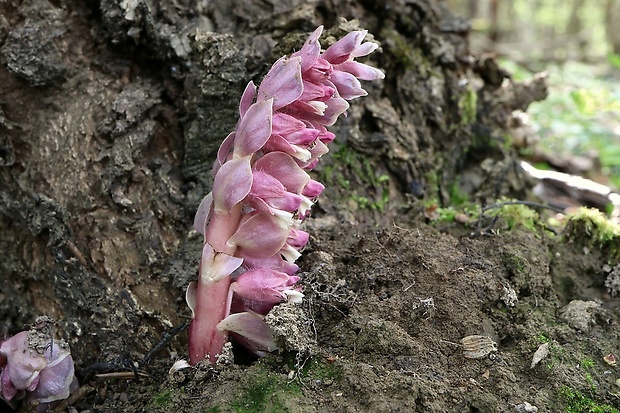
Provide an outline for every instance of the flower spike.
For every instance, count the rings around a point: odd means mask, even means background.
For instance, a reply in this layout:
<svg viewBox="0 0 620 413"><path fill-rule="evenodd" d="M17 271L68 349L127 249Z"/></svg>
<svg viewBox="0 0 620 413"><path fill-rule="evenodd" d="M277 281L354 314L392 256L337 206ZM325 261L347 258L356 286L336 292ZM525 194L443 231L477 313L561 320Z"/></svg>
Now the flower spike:
<svg viewBox="0 0 620 413"><path fill-rule="evenodd" d="M308 38L299 51L277 60L258 87L249 81L240 99L238 126L221 143L213 169L214 180L212 193L203 198L194 220L194 229L205 237L198 279L187 288L186 299L192 313L189 335L190 364L194 365L204 359L216 364L229 336L259 356L278 349L271 329L263 318L274 306L287 301L299 304L303 297L296 274L299 268L295 263L309 239L309 234L299 228L325 186L311 178L308 173L328 150L328 145L336 136L326 129L348 110L350 100L367 95L360 81L381 79L385 76L380 70L355 61L355 57L366 56L377 48L377 44L364 41L367 31L352 31L322 53L319 38L324 30L321 25Z"/></svg>

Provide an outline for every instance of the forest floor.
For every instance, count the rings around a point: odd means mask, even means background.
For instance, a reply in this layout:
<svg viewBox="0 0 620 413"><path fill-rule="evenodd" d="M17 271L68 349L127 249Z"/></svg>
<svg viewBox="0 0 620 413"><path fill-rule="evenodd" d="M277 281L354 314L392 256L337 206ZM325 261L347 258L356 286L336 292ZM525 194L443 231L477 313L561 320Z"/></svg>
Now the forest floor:
<svg viewBox="0 0 620 413"><path fill-rule="evenodd" d="M620 367L616 361L620 351L620 277L608 265L618 257L617 231L590 213L579 213L558 233L532 220L519 220L528 210L505 206L496 221L485 221L483 232L474 224L410 219L424 214L416 210L405 211L391 226L374 227L338 222L328 216L312 218L306 224L313 236L300 262L306 302L301 306L281 305L269 320L281 340L281 352L259 360L249 360L236 351L237 364L216 367L201 366L168 374L171 362L150 366L149 377L140 381L107 383L108 393L90 408L95 411L158 412L617 412L620 405Z"/></svg>

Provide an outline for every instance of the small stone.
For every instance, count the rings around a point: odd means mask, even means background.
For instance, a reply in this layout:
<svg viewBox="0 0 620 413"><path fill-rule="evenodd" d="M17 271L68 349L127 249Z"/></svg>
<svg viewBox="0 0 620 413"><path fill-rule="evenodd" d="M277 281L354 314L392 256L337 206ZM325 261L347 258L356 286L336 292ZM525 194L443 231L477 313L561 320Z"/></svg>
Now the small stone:
<svg viewBox="0 0 620 413"><path fill-rule="evenodd" d="M549 354L549 351L550 343L545 343L540 346L534 354L531 364L530 368L532 369Z"/></svg>
<svg viewBox="0 0 620 413"><path fill-rule="evenodd" d="M603 358L606 363L611 366L615 366L617 365L618 357L614 354L612 354L610 353Z"/></svg>
<svg viewBox="0 0 620 413"><path fill-rule="evenodd" d="M497 343L493 341L490 337L486 336L478 335L470 335L472 336L467 336L460 340L463 347L463 357L468 358L476 359L483 358L492 353L497 351Z"/></svg>
<svg viewBox="0 0 620 413"><path fill-rule="evenodd" d="M596 318L595 320L596 313L600 311L600 305L593 301L573 300L563 308L560 311L560 317L566 321L568 325L583 332L589 332L596 323Z"/></svg>
<svg viewBox="0 0 620 413"><path fill-rule="evenodd" d="M520 404L515 406L515 411L518 413L534 413L538 412L538 407L534 406L527 402L524 402Z"/></svg>

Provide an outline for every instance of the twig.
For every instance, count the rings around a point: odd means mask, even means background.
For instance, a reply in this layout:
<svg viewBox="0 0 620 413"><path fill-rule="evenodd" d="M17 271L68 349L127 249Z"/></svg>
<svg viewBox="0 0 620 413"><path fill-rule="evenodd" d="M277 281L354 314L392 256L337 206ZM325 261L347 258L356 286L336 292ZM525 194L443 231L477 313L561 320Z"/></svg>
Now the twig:
<svg viewBox="0 0 620 413"><path fill-rule="evenodd" d="M149 377L146 373L137 372L131 371L122 371L120 372L116 372L104 373L96 374L95 377L103 379L117 379L115 378L124 379L138 379L138 376Z"/></svg>
<svg viewBox="0 0 620 413"><path fill-rule="evenodd" d="M549 205L531 201L525 201L517 200L515 201L508 201L495 204L489 205L483 208L482 209L482 214L488 210L493 209L500 208L507 205L523 205L532 207L537 208L549 209L555 212L561 213L565 212L563 208L556 207Z"/></svg>
<svg viewBox="0 0 620 413"><path fill-rule="evenodd" d="M54 413L59 413L66 412L68 407L74 405L89 394L95 390L94 388L88 385L85 385L78 388L70 397L63 401L54 409Z"/></svg>
<svg viewBox="0 0 620 413"><path fill-rule="evenodd" d="M486 217L484 213L492 209L498 209L510 205L524 205L530 207L547 209L559 213L564 213L564 209L545 204L540 203L531 201L525 201L517 200L515 201L508 201L494 204L482 207L480 216L477 222L477 229L475 235L479 235L486 234L490 229L494 227L495 223L497 222L498 216L494 216L492 221L490 225L483 229L482 227L482 219Z"/></svg>
<svg viewBox="0 0 620 413"><path fill-rule="evenodd" d="M140 364L140 368L141 367L148 363L153 356L162 348L168 344L174 337L182 331L189 326L189 321L185 320L182 324L176 327L169 331L162 334L162 338L159 343L155 345L151 351L146 355Z"/></svg>

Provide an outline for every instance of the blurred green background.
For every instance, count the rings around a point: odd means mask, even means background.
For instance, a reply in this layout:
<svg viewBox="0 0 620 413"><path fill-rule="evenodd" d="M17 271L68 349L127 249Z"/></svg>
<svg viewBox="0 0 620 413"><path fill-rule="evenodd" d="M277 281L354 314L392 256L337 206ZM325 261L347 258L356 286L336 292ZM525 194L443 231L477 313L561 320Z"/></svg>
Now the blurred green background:
<svg viewBox="0 0 620 413"><path fill-rule="evenodd" d="M503 66L512 73L515 80L528 80L534 73L545 71L549 76L549 96L545 101L532 104L528 110L532 125L540 139L537 145L538 150L567 158L583 156L594 160L595 167L587 173L588 177L617 189L620 188L620 0L448 0L448 7L457 14L469 18L472 26L471 47L475 53L495 53ZM523 155L527 156L534 149L525 147Z"/></svg>

